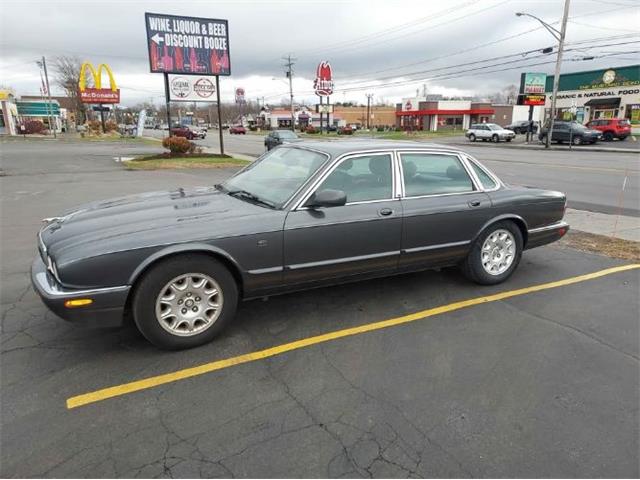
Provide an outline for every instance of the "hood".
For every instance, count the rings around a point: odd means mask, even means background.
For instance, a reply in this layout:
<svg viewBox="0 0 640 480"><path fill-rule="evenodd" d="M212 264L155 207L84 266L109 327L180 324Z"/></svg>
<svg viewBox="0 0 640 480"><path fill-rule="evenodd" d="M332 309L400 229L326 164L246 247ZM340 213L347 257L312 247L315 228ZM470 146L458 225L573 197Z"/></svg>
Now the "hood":
<svg viewBox="0 0 640 480"><path fill-rule="evenodd" d="M201 187L147 193L94 202L66 212L63 216L49 219L49 224L41 230L40 237L47 251L58 266L82 258L114 252L174 243L180 243L245 234L260 223L263 231L270 228L270 217L283 218L284 212L269 209L232 197L211 187ZM276 227L282 223L275 222Z"/></svg>

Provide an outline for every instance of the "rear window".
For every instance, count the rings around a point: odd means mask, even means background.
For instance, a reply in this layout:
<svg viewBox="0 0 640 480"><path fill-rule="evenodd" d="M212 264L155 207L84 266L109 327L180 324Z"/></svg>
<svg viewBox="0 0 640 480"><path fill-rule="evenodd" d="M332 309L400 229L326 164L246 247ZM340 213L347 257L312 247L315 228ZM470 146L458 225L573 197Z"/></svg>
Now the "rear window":
<svg viewBox="0 0 640 480"><path fill-rule="evenodd" d="M626 119L621 119L623 120L619 120L619 124L623 126L628 126L630 125L630 121Z"/></svg>
<svg viewBox="0 0 640 480"><path fill-rule="evenodd" d="M485 190L490 190L496 188L497 186L496 182L490 177L488 173L481 168L473 161L468 161L475 173L479 179L482 186Z"/></svg>

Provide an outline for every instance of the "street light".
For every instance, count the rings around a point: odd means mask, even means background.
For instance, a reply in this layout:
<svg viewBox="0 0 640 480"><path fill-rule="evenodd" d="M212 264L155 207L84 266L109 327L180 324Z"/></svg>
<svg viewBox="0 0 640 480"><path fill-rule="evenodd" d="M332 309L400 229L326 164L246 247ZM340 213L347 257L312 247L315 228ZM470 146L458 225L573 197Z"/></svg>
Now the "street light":
<svg viewBox="0 0 640 480"><path fill-rule="evenodd" d="M561 66L566 29L570 0L565 0L564 9L561 27L561 30L559 31L539 18L526 12L517 12L515 15L519 17L525 16L533 18L542 24L549 33L551 33L558 42L558 50L554 78L551 104L550 123L546 137L545 147L549 149L553 130L556 107L556 100L559 83L560 70Z"/></svg>

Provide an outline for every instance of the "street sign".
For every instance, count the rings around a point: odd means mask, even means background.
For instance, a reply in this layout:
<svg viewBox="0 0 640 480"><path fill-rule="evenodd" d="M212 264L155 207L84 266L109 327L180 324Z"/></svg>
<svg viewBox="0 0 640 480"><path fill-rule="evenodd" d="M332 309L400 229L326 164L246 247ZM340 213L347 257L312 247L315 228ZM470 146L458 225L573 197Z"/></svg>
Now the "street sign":
<svg viewBox="0 0 640 480"><path fill-rule="evenodd" d="M546 77L546 73L522 73L521 78L520 93L525 94L545 94Z"/></svg>
<svg viewBox="0 0 640 480"><path fill-rule="evenodd" d="M319 96L329 96L333 93L334 83L332 77L332 67L328 61L324 61L317 65L316 77L314 81L314 86L315 94Z"/></svg>
<svg viewBox="0 0 640 480"><path fill-rule="evenodd" d="M96 105L92 107L92 110L96 112L108 112L112 109L108 106L104 106Z"/></svg>
<svg viewBox="0 0 640 480"><path fill-rule="evenodd" d="M193 75L175 75L169 74L169 97L170 101L199 102L216 102L215 76Z"/></svg>
<svg viewBox="0 0 640 480"><path fill-rule="evenodd" d="M145 18L150 68L151 73L199 74L224 75L231 75L229 51L228 20L178 16L146 12Z"/></svg>
<svg viewBox="0 0 640 480"><path fill-rule="evenodd" d="M334 105L328 104L317 104L315 105L316 109L316 113L324 113L326 114L333 113L334 109Z"/></svg>
<svg viewBox="0 0 640 480"><path fill-rule="evenodd" d="M245 92L244 88L240 87L237 87L235 91L235 102L239 104L245 103Z"/></svg>
<svg viewBox="0 0 640 480"><path fill-rule="evenodd" d="M104 104L105 103L120 103L120 91L117 87L113 74L110 68L107 64L99 64L97 71L90 62L86 62L82 64L79 74L79 89L80 99L82 103ZM102 88L102 74L103 70L107 73L109 80L109 84L110 88ZM86 77L88 69L93 78L94 87L87 87Z"/></svg>
<svg viewBox="0 0 640 480"><path fill-rule="evenodd" d="M527 105L531 106L540 105L545 105L546 99L546 95L542 94L543 95L537 94L527 94L523 95L518 95L518 105Z"/></svg>

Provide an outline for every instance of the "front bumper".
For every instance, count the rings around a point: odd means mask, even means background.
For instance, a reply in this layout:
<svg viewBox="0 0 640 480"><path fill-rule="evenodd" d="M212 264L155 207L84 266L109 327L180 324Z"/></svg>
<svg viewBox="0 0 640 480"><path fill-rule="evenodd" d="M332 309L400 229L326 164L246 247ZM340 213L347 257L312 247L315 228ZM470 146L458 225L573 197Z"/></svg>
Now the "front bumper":
<svg viewBox="0 0 640 480"><path fill-rule="evenodd" d="M568 231L570 227L568 223L564 221L560 221L549 225L528 230L528 237L525 249L533 248L554 242L562 238Z"/></svg>
<svg viewBox="0 0 640 480"><path fill-rule="evenodd" d="M47 307L54 313L65 320L101 326L116 326L122 323L127 299L131 286L122 286L92 289L69 289L60 285L47 270L45 265L40 256L34 259L31 270L32 285ZM65 301L80 298L89 298L93 301L89 306L70 308L65 307Z"/></svg>

